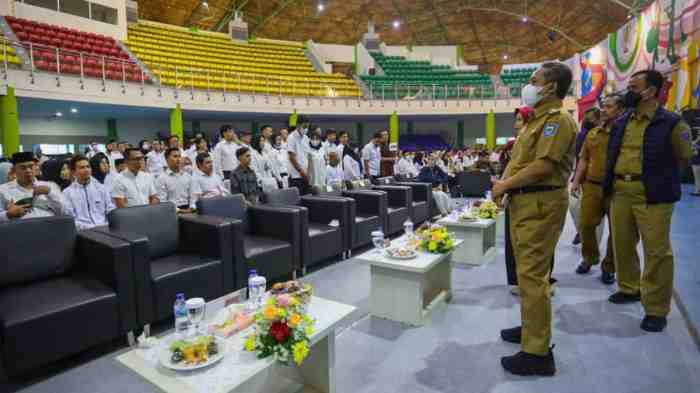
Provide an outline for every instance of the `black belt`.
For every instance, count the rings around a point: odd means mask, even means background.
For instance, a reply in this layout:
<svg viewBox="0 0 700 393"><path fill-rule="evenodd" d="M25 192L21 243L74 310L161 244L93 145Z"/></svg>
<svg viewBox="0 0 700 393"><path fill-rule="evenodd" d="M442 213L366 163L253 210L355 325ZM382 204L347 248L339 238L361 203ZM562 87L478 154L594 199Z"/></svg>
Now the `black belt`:
<svg viewBox="0 0 700 393"><path fill-rule="evenodd" d="M178 209L183 210L190 208L188 207L190 206L186 204L184 205L177 206Z"/></svg>
<svg viewBox="0 0 700 393"><path fill-rule="evenodd" d="M629 182L641 181L642 180L642 176L638 175L615 175L615 178L618 180Z"/></svg>
<svg viewBox="0 0 700 393"><path fill-rule="evenodd" d="M602 182L598 181L588 180L585 181L587 182L595 185L602 186Z"/></svg>
<svg viewBox="0 0 700 393"><path fill-rule="evenodd" d="M565 188L561 186L528 186L525 187L514 189L508 191L509 194L525 194L539 192L543 192L550 191Z"/></svg>

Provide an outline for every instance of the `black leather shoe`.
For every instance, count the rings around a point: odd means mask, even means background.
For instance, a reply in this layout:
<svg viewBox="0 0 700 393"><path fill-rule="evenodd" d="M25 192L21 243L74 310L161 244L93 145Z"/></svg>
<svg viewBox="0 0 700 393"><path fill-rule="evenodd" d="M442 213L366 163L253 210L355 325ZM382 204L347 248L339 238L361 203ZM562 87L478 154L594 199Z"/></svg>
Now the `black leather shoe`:
<svg viewBox="0 0 700 393"><path fill-rule="evenodd" d="M516 344L520 344L522 339L522 327L518 326L510 329L505 329L500 332L502 339L507 342Z"/></svg>
<svg viewBox="0 0 700 393"><path fill-rule="evenodd" d="M576 271L576 273L580 275L587 274L590 272L591 268L591 266L590 266L584 262L581 262L577 268Z"/></svg>
<svg viewBox="0 0 700 393"><path fill-rule="evenodd" d="M573 245L577 245L581 243L580 236L581 235L577 234L576 235L572 242Z"/></svg>
<svg viewBox="0 0 700 393"><path fill-rule="evenodd" d="M645 316L641 324L641 329L650 332L662 332L665 328L667 324L667 320L665 317L651 316Z"/></svg>
<svg viewBox="0 0 700 393"><path fill-rule="evenodd" d="M548 355L542 356L530 354L522 351L514 355L501 358L501 364L505 370L513 374L523 376L552 376L556 373L556 369L552 349L550 349Z"/></svg>
<svg viewBox="0 0 700 393"><path fill-rule="evenodd" d="M614 273L602 272L602 274L600 278L602 283L606 285L612 285L615 281L615 275Z"/></svg>
<svg viewBox="0 0 700 393"><path fill-rule="evenodd" d="M630 303L639 302L641 298L640 293L632 294L628 294L618 291L609 297L609 302L617 304L625 304Z"/></svg>

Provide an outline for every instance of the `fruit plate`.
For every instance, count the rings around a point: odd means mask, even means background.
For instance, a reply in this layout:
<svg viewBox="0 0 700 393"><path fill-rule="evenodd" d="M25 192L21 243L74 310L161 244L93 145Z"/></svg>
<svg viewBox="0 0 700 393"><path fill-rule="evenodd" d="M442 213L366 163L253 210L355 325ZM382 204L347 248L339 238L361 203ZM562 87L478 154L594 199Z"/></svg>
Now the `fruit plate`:
<svg viewBox="0 0 700 393"><path fill-rule="evenodd" d="M390 248L385 250L386 256L391 259L402 260L407 260L416 258L418 256L417 252L409 249L401 248Z"/></svg>
<svg viewBox="0 0 700 393"><path fill-rule="evenodd" d="M175 339L166 340L166 343L159 349L158 356L159 362L166 368L176 371L189 371L196 370L208 367L220 361L226 355L227 349L226 342L224 339L214 336L214 340L218 347L218 353L214 355L209 355L207 360L205 362L194 364L188 364L184 361L175 363L171 359L173 353L170 347L171 344ZM192 341L195 339L189 339L185 341Z"/></svg>

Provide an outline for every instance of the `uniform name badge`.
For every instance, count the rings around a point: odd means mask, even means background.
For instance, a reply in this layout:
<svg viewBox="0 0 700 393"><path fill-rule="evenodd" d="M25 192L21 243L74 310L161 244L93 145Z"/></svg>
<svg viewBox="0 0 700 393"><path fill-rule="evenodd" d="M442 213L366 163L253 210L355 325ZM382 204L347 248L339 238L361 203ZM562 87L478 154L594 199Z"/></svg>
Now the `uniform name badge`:
<svg viewBox="0 0 700 393"><path fill-rule="evenodd" d="M543 136L546 137L550 137L554 136L558 132L559 126L559 124L553 123L549 123L544 126L543 132Z"/></svg>

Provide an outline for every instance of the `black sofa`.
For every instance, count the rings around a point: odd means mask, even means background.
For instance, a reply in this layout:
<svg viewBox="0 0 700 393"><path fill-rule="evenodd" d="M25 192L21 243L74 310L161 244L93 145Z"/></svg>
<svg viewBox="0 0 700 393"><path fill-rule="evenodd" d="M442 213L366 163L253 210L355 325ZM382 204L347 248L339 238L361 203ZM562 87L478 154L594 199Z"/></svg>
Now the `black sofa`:
<svg viewBox="0 0 700 393"><path fill-rule="evenodd" d="M52 362L78 353L99 344L113 340L123 334L130 334L137 327L134 280L131 259L131 249L128 243L93 231L76 232L74 221L71 217L48 217L16 221L0 224L0 326L2 365L7 376L15 376Z"/></svg>
<svg viewBox="0 0 700 393"><path fill-rule="evenodd" d="M271 206L296 208L301 212L301 224L300 228L301 240L301 265L303 274L306 273L307 268L336 255L343 255L347 248L348 234L351 228L349 218L349 202L344 198L332 198L313 196L300 196L299 190L295 187L269 192L264 194L265 203ZM329 225L333 220L337 220L338 226Z"/></svg>
<svg viewBox="0 0 700 393"><path fill-rule="evenodd" d="M434 203L432 197L432 186L430 183L414 182L407 180L403 181L393 177L384 177L377 180L379 185L393 185L410 187L412 190L412 213L411 218L416 226L426 221L430 218L431 207Z"/></svg>
<svg viewBox="0 0 700 393"><path fill-rule="evenodd" d="M129 242L132 247L132 255L138 310L138 320L148 333L151 323L164 320L172 316L172 307L177 293L184 293L186 297L202 297L208 301L219 297L233 290L233 265L231 224L225 221L209 220L205 217L189 216L178 216L173 203L163 203L156 205L150 205L116 209L108 214L109 228L103 228L99 231Z"/></svg>
<svg viewBox="0 0 700 393"><path fill-rule="evenodd" d="M201 217L224 219L232 225L232 235L231 240L233 245L234 263L233 275L234 289L240 289L246 287L249 269L255 268L260 275L265 276L269 284L285 279L290 275L295 278L295 272L300 269L301 263L301 213L298 209L271 207L259 205L247 206L242 195L238 194L233 196L202 199L197 202L197 209Z"/></svg>
<svg viewBox="0 0 700 393"><path fill-rule="evenodd" d="M413 199L411 187L394 185L368 185L363 181L357 181L348 183L351 190L367 190L382 191L387 193L388 202L387 213L383 231L387 235L393 235L403 231L403 223L412 216Z"/></svg>
<svg viewBox="0 0 700 393"><path fill-rule="evenodd" d="M318 195L325 196L338 196L347 198L351 201L350 205L348 222L354 223L348 233L348 242L350 245L350 250L364 246L372 242L371 233L385 226L388 204L388 200L387 193L382 191L362 190L355 190L351 191L343 191L323 192ZM347 256L351 255L350 251Z"/></svg>

